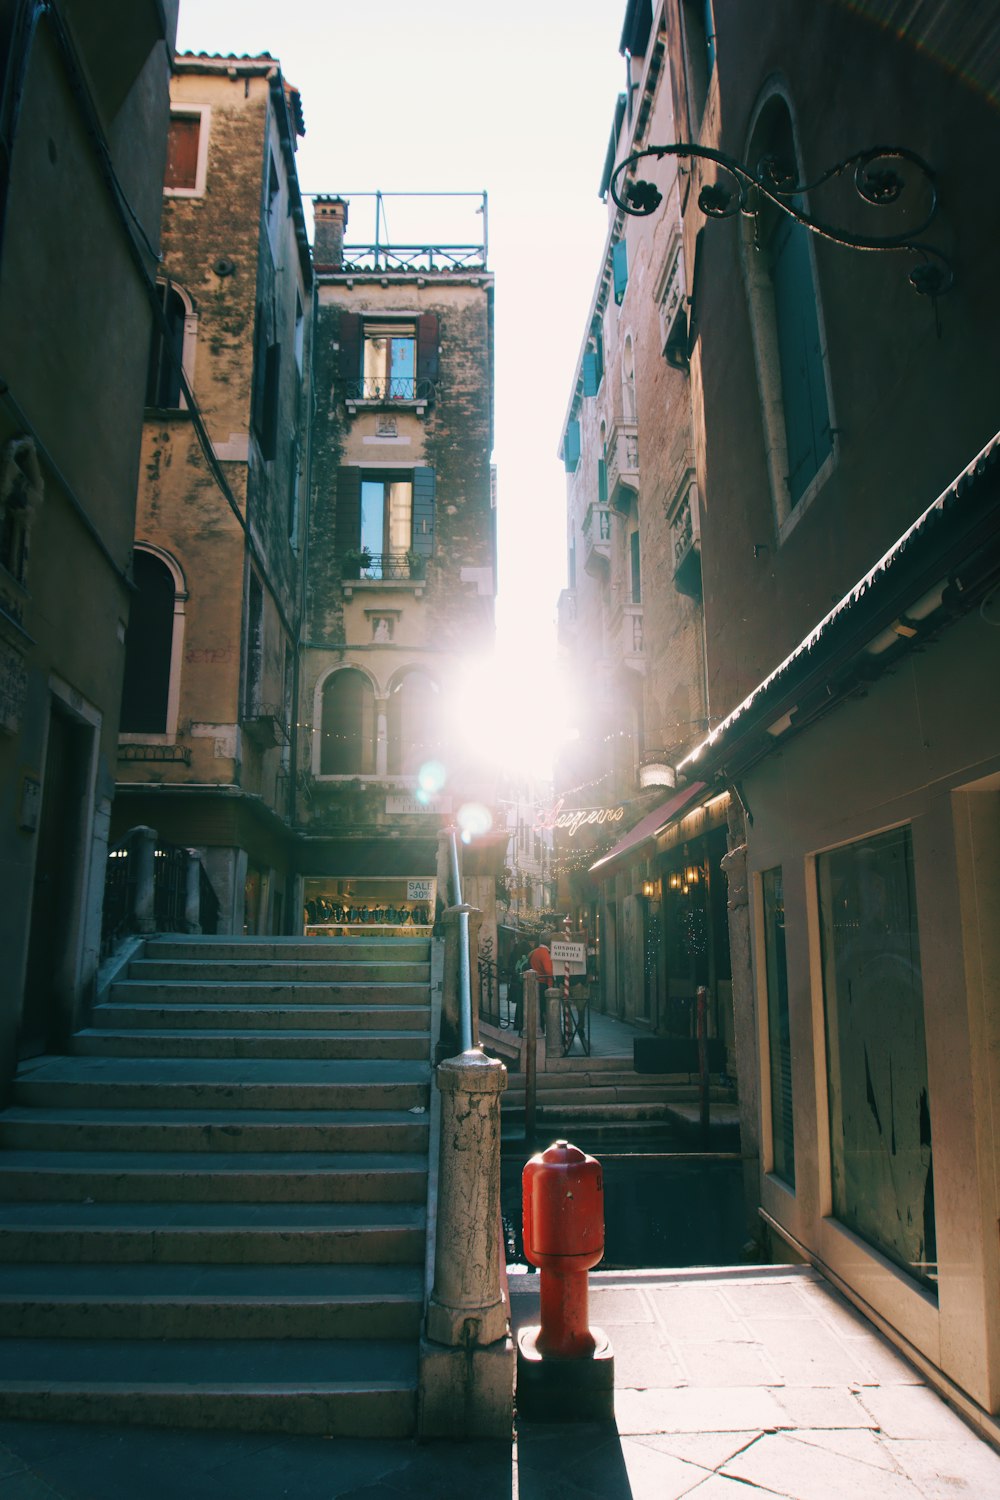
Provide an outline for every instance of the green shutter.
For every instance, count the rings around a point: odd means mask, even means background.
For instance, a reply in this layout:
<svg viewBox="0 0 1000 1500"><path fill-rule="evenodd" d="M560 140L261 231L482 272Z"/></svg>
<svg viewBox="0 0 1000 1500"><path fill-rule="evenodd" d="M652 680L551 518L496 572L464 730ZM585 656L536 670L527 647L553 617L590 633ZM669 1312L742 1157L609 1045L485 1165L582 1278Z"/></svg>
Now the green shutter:
<svg viewBox="0 0 1000 1500"><path fill-rule="evenodd" d="M794 507L832 448L832 437L823 366L816 298L806 229L783 215L771 241L771 269L788 461L789 500Z"/></svg>
<svg viewBox="0 0 1000 1500"><path fill-rule="evenodd" d="M599 503L606 504L608 499L608 477L606 460L603 457L598 459L597 466L598 492L598 499Z"/></svg>
<svg viewBox="0 0 1000 1500"><path fill-rule="evenodd" d="M599 386L598 363L596 352L591 350L584 354L582 363L583 385L583 393L585 397L592 397L597 395Z"/></svg>
<svg viewBox="0 0 1000 1500"><path fill-rule="evenodd" d="M361 470L356 467L341 467L337 472L334 551L341 558L347 551L359 548L361 529Z"/></svg>
<svg viewBox="0 0 1000 1500"><path fill-rule="evenodd" d="M352 312L341 312L339 320L338 334L339 340L339 376L346 385L345 395L356 396L361 394L360 382L362 374L362 355L361 351L362 331L362 320L360 315Z"/></svg>
<svg viewBox="0 0 1000 1500"><path fill-rule="evenodd" d="M564 465L567 472L575 472L579 461L581 449L580 425L578 420L572 419L567 426L563 444L563 455Z"/></svg>
<svg viewBox="0 0 1000 1500"><path fill-rule="evenodd" d="M436 472L432 467L416 467L413 472L412 545L413 551L424 557L432 556L434 549Z"/></svg>
<svg viewBox="0 0 1000 1500"><path fill-rule="evenodd" d="M612 264L614 295L615 302L620 306L624 297L628 280L628 267L627 244L626 240L620 240L612 247Z"/></svg>

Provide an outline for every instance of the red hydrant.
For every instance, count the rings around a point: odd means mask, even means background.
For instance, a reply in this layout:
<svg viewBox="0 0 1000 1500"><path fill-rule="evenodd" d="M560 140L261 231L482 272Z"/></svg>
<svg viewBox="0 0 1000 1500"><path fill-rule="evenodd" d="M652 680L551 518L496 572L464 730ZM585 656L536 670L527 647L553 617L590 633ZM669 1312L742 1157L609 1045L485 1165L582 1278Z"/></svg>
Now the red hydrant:
<svg viewBox="0 0 1000 1500"><path fill-rule="evenodd" d="M592 1357L597 1343L588 1321L588 1271L601 1260L604 1250L604 1210L602 1169L598 1161L562 1139L529 1160L523 1171L523 1244L527 1260L540 1269L540 1327L535 1342L539 1355L564 1359Z"/></svg>

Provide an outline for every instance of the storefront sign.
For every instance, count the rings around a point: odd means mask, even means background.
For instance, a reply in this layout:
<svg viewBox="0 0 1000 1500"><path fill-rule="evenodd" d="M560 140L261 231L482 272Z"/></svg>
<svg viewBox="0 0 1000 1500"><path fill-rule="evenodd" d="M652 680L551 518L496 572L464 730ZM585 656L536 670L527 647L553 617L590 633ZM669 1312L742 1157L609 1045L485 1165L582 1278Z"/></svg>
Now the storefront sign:
<svg viewBox="0 0 1000 1500"><path fill-rule="evenodd" d="M386 814L450 814L452 810L452 799L448 797L432 797L426 803L414 796L400 795L386 795Z"/></svg>
<svg viewBox="0 0 1000 1500"><path fill-rule="evenodd" d="M564 799L560 799L548 812L540 814L535 825L535 829L564 829L571 838L581 827L620 823L624 819L625 806L564 809Z"/></svg>
<svg viewBox="0 0 1000 1500"><path fill-rule="evenodd" d="M435 879L407 879L407 900L417 902L433 902L435 898L435 890L436 882Z"/></svg>

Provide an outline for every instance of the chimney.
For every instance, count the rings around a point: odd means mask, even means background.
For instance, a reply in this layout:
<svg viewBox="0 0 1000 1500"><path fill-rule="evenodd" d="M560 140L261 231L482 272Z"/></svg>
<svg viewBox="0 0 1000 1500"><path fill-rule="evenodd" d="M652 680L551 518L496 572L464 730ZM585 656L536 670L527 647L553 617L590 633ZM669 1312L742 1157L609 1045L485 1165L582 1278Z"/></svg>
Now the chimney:
<svg viewBox="0 0 1000 1500"><path fill-rule="evenodd" d="M348 202L338 196L322 195L314 198L314 238L313 257L315 268L339 270L343 265L343 250L344 234L348 219Z"/></svg>

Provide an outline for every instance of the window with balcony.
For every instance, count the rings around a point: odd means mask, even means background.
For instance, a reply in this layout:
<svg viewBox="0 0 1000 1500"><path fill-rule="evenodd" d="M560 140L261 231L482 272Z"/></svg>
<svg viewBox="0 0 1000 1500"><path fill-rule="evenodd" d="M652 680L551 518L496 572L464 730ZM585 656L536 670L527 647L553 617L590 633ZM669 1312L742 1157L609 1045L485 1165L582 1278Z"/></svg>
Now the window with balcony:
<svg viewBox="0 0 1000 1500"><path fill-rule="evenodd" d="M394 318L372 318L345 312L340 316L340 371L344 384L345 398L349 406L365 403L379 405L404 403L420 407L433 399L438 375L438 316L432 313Z"/></svg>
<svg viewBox="0 0 1000 1500"><path fill-rule="evenodd" d="M435 470L423 466L408 470L365 470L359 467L343 467L338 474L335 549L345 574L365 579L402 581L423 578L427 560L434 551Z"/></svg>

